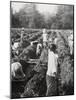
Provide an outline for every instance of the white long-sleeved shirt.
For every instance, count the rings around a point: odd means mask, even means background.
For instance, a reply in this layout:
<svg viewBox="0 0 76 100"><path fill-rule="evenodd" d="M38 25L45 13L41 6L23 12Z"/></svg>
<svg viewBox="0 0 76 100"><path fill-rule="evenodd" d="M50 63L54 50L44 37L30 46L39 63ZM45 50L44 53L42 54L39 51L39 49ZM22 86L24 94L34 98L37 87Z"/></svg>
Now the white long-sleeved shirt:
<svg viewBox="0 0 76 100"><path fill-rule="evenodd" d="M69 42L70 40L73 41L73 34L71 34L68 38Z"/></svg>
<svg viewBox="0 0 76 100"><path fill-rule="evenodd" d="M48 64L47 75L52 76L55 74L53 73L57 73L57 63L58 55L53 52L49 50L48 51Z"/></svg>
<svg viewBox="0 0 76 100"><path fill-rule="evenodd" d="M73 50L73 34L72 34L68 37L68 41L70 49L70 53L72 54Z"/></svg>
<svg viewBox="0 0 76 100"><path fill-rule="evenodd" d="M47 34L43 34L43 42L47 42Z"/></svg>

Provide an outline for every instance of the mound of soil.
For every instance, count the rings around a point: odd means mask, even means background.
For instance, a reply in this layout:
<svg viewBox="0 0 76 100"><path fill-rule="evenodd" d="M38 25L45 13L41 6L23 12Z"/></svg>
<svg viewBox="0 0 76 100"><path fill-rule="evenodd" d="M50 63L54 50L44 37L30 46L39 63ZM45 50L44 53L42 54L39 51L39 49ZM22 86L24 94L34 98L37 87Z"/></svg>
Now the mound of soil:
<svg viewBox="0 0 76 100"><path fill-rule="evenodd" d="M42 74L37 73L37 74L34 75L29 81L26 85L24 91L24 93L20 96L23 97L34 97L41 96L45 96L46 90L46 83L45 76Z"/></svg>

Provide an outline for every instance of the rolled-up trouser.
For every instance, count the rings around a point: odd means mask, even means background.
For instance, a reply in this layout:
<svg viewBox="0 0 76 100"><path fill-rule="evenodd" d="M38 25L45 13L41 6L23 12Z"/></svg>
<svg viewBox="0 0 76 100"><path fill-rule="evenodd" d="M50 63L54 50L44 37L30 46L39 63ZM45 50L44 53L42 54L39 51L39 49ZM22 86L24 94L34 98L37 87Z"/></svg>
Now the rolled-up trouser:
<svg viewBox="0 0 76 100"><path fill-rule="evenodd" d="M47 87L46 96L57 96L58 92L57 94L58 91L57 90L57 78L53 76L46 75L46 81Z"/></svg>

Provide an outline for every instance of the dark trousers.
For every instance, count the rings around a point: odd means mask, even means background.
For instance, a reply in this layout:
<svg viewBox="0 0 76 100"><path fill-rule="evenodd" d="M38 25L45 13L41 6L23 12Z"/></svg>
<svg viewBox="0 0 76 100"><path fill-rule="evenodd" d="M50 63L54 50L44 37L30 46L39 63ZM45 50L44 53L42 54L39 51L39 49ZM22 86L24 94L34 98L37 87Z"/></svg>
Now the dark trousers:
<svg viewBox="0 0 76 100"><path fill-rule="evenodd" d="M52 76L46 75L46 81L47 87L46 96L57 96L58 93L57 88L57 78Z"/></svg>

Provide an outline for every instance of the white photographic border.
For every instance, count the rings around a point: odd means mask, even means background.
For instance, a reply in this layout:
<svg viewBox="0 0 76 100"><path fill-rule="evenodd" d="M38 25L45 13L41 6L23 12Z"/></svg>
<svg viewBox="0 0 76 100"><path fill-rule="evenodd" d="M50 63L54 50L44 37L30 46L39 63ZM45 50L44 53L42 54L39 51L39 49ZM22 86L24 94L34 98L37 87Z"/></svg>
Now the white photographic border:
<svg viewBox="0 0 76 100"><path fill-rule="evenodd" d="M10 98L10 0L5 0L1 0L0 3L0 100L8 100ZM75 75L76 68L75 68L76 66L75 62L76 58L76 53L75 55L76 48L75 46L76 42L76 38L75 40L76 36L75 34L76 32L75 24L76 20L75 18L76 16L76 4L75 0L39 0L41 1L37 0L23 0L22 1L27 2L35 2L48 3L63 4L69 4L74 5L74 56L75 54L74 59L75 57L74 62L74 91L75 89L74 94L75 94L76 90L76 85L75 87L76 81L76 76L75 78L76 74ZM76 95L71 95L72 96L68 95L70 96L63 96L47 97L31 98L28 99L33 100L35 99L38 100L38 99L43 100L65 100L63 99L68 100L66 99L71 100L75 100ZM21 1L22 0L12 0L11 1ZM25 98L22 100L27 99L29 98ZM19 100L21 100L20 98Z"/></svg>

